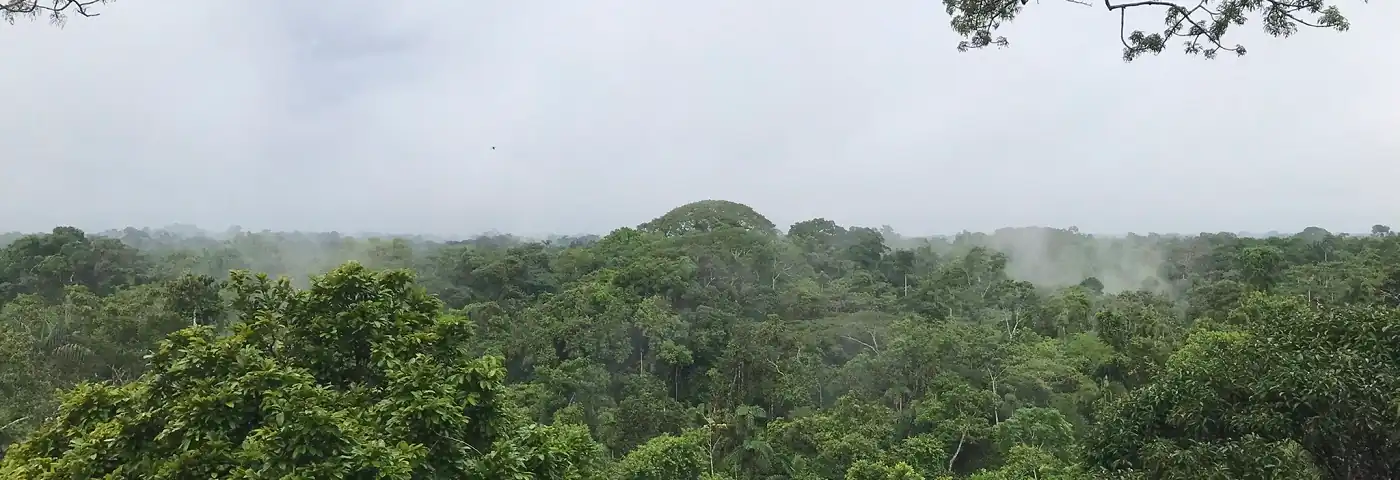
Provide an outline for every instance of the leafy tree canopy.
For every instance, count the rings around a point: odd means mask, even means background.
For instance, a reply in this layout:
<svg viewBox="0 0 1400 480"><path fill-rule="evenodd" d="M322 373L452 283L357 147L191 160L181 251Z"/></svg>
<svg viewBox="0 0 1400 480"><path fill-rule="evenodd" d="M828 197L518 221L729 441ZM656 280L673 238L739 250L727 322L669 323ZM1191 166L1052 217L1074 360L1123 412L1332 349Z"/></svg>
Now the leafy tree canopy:
<svg viewBox="0 0 1400 480"><path fill-rule="evenodd" d="M6 455L0 471L4 478L403 478L574 478L588 472L599 451L584 429L567 426L542 426L523 420L502 397L504 373L499 357L470 357L466 344L473 330L466 318L441 312L441 303L415 284L406 271L372 272L353 262L313 281L309 290L294 290L289 283L237 272L230 281L242 321L226 336L217 336L211 327L191 327L164 339L150 357L150 370L127 385L82 384L65 395L56 415Z"/></svg>
<svg viewBox="0 0 1400 480"><path fill-rule="evenodd" d="M357 238L338 234L131 228L91 233L68 227L0 238L0 366L0 478L563 478L584 480L1089 479L1349 480L1400 476L1400 238L1382 224L1352 235L1312 226L1298 233L1094 236L1075 229L1021 228L920 238L815 217L780 230L753 209L734 202L706 201L679 207L645 224L597 236L557 236L537 241L499 233L449 241L415 236Z"/></svg>

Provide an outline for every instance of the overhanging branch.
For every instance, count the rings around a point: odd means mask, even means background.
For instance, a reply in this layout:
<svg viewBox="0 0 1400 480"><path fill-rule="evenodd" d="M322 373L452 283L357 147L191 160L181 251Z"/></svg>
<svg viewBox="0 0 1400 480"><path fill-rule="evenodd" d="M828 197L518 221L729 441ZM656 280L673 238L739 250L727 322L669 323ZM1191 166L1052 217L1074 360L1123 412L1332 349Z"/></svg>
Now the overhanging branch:
<svg viewBox="0 0 1400 480"><path fill-rule="evenodd" d="M1160 53L1173 38L1184 37L1185 52L1213 58L1223 51L1244 55L1246 50L1240 45L1227 46L1224 38L1230 29L1248 22L1252 16L1259 21L1267 34L1277 37L1287 37L1297 32L1300 27L1325 28L1346 31L1350 26L1338 9L1326 0L1103 0L1103 6L1110 12L1118 11L1120 18L1120 40L1124 47L1124 59L1130 61L1144 53ZM952 18L952 28L965 39L957 45L960 51L983 48L993 45L1004 47L1009 44L1005 38L994 34L1002 25L1015 19L1031 0L942 0ZM1166 28L1158 32L1128 31L1126 25L1126 10L1140 7L1158 7L1166 11ZM1089 6L1093 0L1063 0L1070 3Z"/></svg>
<svg viewBox="0 0 1400 480"><path fill-rule="evenodd" d="M46 14L54 25L62 25L68 13L75 13L83 17L93 17L101 15L89 9L89 7L110 2L112 0L0 0L0 16L12 25L17 17L22 16L36 17L40 14Z"/></svg>

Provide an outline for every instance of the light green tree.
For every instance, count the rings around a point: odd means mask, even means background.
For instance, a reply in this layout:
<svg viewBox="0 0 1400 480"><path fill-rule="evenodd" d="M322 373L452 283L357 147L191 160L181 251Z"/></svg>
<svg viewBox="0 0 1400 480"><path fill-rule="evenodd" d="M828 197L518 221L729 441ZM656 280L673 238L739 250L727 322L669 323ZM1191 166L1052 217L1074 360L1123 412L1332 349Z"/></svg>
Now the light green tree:
<svg viewBox="0 0 1400 480"><path fill-rule="evenodd" d="M441 313L441 302L416 285L408 271L374 272L353 262L314 280L308 290L295 290L288 281L236 272L230 282L241 321L224 337L205 325L172 333L149 358L150 367L138 380L122 385L83 383L65 394L58 413L8 452L0 466L0 477L16 479L100 478L350 478L555 479L591 477L600 449L582 426L544 426L523 420L515 407L503 400L505 373L499 357L471 357L466 346L474 328L466 318Z"/></svg>

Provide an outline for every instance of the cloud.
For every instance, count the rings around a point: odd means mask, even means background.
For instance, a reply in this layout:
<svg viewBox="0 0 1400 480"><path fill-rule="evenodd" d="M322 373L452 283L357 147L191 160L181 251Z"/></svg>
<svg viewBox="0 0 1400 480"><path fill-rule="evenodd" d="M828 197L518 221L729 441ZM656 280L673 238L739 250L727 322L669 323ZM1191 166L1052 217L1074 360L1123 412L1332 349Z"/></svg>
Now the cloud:
<svg viewBox="0 0 1400 480"><path fill-rule="evenodd" d="M1344 4L1354 23L1351 32L1306 31L1286 41L1267 38L1253 25L1235 35L1251 49L1249 56L1206 61L1172 52L1126 65L1119 60L1116 17L1106 11L1060 2L1033 3L1007 31L1012 49L959 54L939 2L909 0L865 6L831 0L791 5L715 2L433 2L401 6L357 0L325 4L145 1L106 5L100 17L74 19L62 30L39 23L0 27L4 66L0 87L7 95L0 177L0 229L43 230L60 223L96 228L185 222L215 229L234 223L249 228L473 233L489 229L527 233L598 231L639 223L687 201L717 197L747 203L781 224L821 215L847 224L890 225L911 233L987 230L1013 225L1077 226L1087 231L1289 230L1315 224L1351 231L1400 219L1400 195L1388 182L1400 175L1397 94L1400 60L1388 51L1400 35L1379 20L1400 15L1400 5ZM1161 20L1142 13L1131 23L1154 28Z"/></svg>

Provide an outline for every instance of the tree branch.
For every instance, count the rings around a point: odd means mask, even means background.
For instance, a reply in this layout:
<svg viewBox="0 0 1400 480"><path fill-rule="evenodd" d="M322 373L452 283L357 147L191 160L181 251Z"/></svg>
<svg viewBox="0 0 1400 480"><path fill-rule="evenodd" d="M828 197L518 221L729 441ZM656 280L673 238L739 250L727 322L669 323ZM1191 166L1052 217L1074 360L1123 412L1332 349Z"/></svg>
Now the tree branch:
<svg viewBox="0 0 1400 480"><path fill-rule="evenodd" d="M1174 37L1186 37L1185 52L1214 58L1223 50L1243 55L1247 52L1242 45L1227 46L1223 39L1229 30L1250 20L1249 16L1256 13L1264 31L1271 36L1286 37L1296 33L1300 26L1346 31L1350 24L1337 8L1325 0L1193 0L1182 0L1178 3L1170 0L1130 0L1126 1L1104 0L1103 4L1106 10L1120 13L1120 40L1124 48L1123 59L1128 62L1145 53L1160 53ZM943 0L952 19L952 28L965 39L957 45L960 52L994 45L1004 47L1008 45L1007 38L993 35L1003 24L1014 20L1030 0ZM1139 7L1160 7L1166 10L1166 28L1156 33L1149 33L1139 30L1129 32L1126 27L1126 10ZM1064 0L1079 5L1088 5L1091 0ZM1301 17L1313 15L1317 16L1307 21Z"/></svg>
<svg viewBox="0 0 1400 480"><path fill-rule="evenodd" d="M15 425L28 420L31 417L25 416L14 420L0 427L0 433L7 429Z"/></svg>
<svg viewBox="0 0 1400 480"><path fill-rule="evenodd" d="M878 354L880 352L879 348L861 340L849 335L842 335L843 338L856 342L866 347L872 351ZM873 335L871 339L874 339Z"/></svg>
<svg viewBox="0 0 1400 480"><path fill-rule="evenodd" d="M20 16L36 17L42 13L47 15L51 23L60 26L64 23L69 12L74 12L83 17L95 17L101 14L89 10L89 7L110 2L112 0L0 0L0 17L11 24L14 24L16 18Z"/></svg>
<svg viewBox="0 0 1400 480"><path fill-rule="evenodd" d="M1187 43L1187 53L1203 53L1209 58L1213 58L1218 50L1229 51L1244 55L1243 46L1227 47L1222 44L1218 35L1196 21L1191 15L1204 11L1214 20L1217 15L1206 7L1207 0L1201 0L1195 7L1188 9L1175 3L1157 0L1144 0L1133 2L1114 4L1108 0L1104 0L1105 7L1110 11L1118 10L1120 14L1120 39L1125 46L1124 57L1127 61L1143 53L1150 51L1156 53L1163 49L1166 41L1173 37L1178 36L1183 23L1189 23L1191 28L1188 34L1191 38ZM1160 6L1168 9L1168 21L1175 15L1180 16L1162 35L1145 36L1141 31L1135 31L1131 34L1125 33L1126 9L1145 6ZM1199 46L1199 40L1203 35L1217 48L1202 50Z"/></svg>

